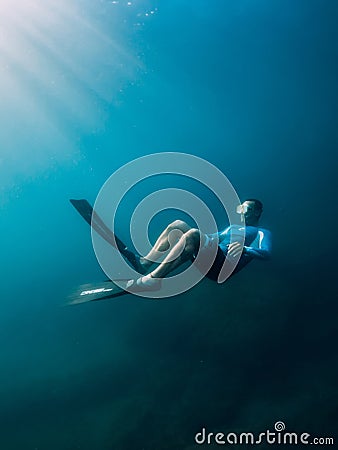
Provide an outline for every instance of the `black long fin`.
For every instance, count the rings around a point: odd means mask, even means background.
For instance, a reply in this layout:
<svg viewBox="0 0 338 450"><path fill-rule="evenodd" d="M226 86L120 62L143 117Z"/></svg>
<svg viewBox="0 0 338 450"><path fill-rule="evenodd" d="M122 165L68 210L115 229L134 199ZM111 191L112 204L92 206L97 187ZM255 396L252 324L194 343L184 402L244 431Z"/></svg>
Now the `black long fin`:
<svg viewBox="0 0 338 450"><path fill-rule="evenodd" d="M121 252L127 248L125 244L109 229L99 215L93 209L89 202L85 199L76 200L74 199L70 199L71 203L88 224L94 228L102 238L106 240L109 244L116 248Z"/></svg>
<svg viewBox="0 0 338 450"><path fill-rule="evenodd" d="M100 283L86 284L82 285L73 293L68 297L67 306L76 305L91 302L98 301L107 300L124 295L128 294L128 292L118 286L111 281L105 281Z"/></svg>
<svg viewBox="0 0 338 450"><path fill-rule="evenodd" d="M115 248L117 248L120 252L127 260L136 271L143 273L142 267L139 261L139 256L133 252L129 250L125 244L117 237L115 233L108 228L97 212L95 212L93 208L90 204L86 199L82 199L78 200L74 199L70 199L71 203L74 207L89 225L104 239L111 245Z"/></svg>

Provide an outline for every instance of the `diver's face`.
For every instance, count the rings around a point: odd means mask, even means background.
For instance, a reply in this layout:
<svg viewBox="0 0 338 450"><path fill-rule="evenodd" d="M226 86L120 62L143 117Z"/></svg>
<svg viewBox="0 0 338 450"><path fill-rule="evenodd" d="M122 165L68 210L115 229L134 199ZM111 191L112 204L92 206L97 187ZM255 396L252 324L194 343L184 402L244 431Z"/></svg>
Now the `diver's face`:
<svg viewBox="0 0 338 450"><path fill-rule="evenodd" d="M249 201L244 201L237 209L237 210L239 214L240 212L242 221L246 220L245 221L246 224L249 225L258 221L260 214L256 209L255 206L255 202Z"/></svg>

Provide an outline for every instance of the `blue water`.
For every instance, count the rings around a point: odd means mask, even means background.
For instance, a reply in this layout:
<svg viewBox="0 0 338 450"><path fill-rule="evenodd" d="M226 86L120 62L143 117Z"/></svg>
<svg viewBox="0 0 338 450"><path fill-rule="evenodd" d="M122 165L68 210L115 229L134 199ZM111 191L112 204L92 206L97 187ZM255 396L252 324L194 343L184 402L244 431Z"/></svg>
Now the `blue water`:
<svg viewBox="0 0 338 450"><path fill-rule="evenodd" d="M264 431L283 419L288 430L319 436L336 435L338 362L336 357L337 325L335 245L337 224L337 194L338 94L338 6L334 0L233 1L175 0L87 1L21 0L12 5L8 0L0 4L1 41L0 46L0 120L1 295L0 448L6 450L64 450L195 449L194 435L204 427L213 432ZM68 203L68 198L88 198L92 203L106 179L123 164L152 152L186 152L206 159L224 172L242 199L255 196L264 202L262 225L273 231L274 253L271 262L255 262L220 287L207 279L190 291L174 298L156 302L127 296L117 300L64 308L69 292L82 283L99 281L104 277L93 252L89 229ZM121 220L120 236L128 242L127 213ZM217 224L224 226L225 219L216 207ZM176 219L175 210L166 219ZM161 231L154 225L151 232Z"/></svg>

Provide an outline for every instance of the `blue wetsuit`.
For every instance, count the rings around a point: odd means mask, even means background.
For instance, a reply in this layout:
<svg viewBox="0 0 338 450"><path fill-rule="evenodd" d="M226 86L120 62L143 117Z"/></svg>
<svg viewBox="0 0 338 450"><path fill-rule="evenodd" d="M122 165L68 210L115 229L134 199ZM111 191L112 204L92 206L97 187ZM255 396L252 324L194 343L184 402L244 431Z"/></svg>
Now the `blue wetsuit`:
<svg viewBox="0 0 338 450"><path fill-rule="evenodd" d="M236 225L233 225L228 227L224 230L218 233L207 236L211 239L218 236L219 242L217 254L214 262L206 277L216 281L225 260L230 242L231 232L234 238L237 235L242 237L245 230L245 239L243 252L233 274L238 272L255 258L263 260L269 259L271 252L271 232L268 230L260 227L250 226L245 227Z"/></svg>

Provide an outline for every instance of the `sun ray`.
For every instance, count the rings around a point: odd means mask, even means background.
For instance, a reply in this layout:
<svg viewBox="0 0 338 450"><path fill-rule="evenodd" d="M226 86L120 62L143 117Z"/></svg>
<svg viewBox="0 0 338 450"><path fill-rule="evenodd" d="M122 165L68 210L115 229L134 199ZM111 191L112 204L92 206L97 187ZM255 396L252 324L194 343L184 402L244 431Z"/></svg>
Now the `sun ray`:
<svg viewBox="0 0 338 450"><path fill-rule="evenodd" d="M142 68L139 58L125 43L127 39L121 30L121 12L112 7L109 11L109 23L117 26L105 27L100 21L100 14L93 14L93 6L88 2L68 2L64 0L17 0L14 4L9 0L0 0L0 118L2 125L0 132L0 170L4 171L12 164L16 166L17 172L29 175L36 173L42 167L48 168L51 160L61 162L77 154L74 142L74 133L87 132L100 126L103 119L102 112L102 105L113 101L122 86L132 80ZM30 151L30 159L25 156Z"/></svg>

